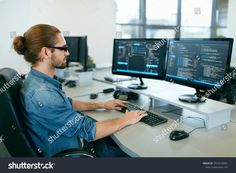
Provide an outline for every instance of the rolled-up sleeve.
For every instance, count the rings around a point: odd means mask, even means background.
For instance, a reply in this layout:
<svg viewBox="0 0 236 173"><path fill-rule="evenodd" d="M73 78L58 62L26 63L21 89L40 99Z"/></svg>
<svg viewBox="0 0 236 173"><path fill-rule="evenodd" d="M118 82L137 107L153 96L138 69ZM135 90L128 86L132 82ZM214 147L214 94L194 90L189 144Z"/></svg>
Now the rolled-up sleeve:
<svg viewBox="0 0 236 173"><path fill-rule="evenodd" d="M80 137L88 141L92 141L95 137L96 133L96 127L95 123L92 119L85 115L78 112L72 107L71 102L67 97L64 97L59 93L53 90L44 90L42 89L35 92L30 98L31 104L32 113L36 111L38 115L33 118L39 123L53 133L69 137L76 136Z"/></svg>

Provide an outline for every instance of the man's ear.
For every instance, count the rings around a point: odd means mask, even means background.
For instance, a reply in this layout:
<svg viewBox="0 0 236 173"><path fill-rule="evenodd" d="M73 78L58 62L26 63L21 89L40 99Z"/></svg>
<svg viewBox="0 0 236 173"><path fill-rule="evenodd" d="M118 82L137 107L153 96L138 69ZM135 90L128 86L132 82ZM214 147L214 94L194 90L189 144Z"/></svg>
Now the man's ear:
<svg viewBox="0 0 236 173"><path fill-rule="evenodd" d="M42 47L39 53L39 57L41 57L41 61L48 58L50 55L51 54L50 50L46 47Z"/></svg>

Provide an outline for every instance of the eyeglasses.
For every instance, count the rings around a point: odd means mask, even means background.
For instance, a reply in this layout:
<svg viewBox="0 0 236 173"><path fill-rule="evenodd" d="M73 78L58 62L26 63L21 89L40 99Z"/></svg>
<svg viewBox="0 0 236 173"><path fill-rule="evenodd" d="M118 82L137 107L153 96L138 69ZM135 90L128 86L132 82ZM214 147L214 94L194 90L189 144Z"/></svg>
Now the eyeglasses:
<svg viewBox="0 0 236 173"><path fill-rule="evenodd" d="M62 46L51 46L48 48L53 48L65 51L66 53L68 50L68 46L66 45Z"/></svg>

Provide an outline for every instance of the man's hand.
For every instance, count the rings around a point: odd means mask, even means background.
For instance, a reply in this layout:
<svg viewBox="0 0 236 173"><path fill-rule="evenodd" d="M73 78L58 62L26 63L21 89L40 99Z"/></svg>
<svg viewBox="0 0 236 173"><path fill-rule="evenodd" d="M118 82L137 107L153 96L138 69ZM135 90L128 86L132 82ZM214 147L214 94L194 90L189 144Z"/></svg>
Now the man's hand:
<svg viewBox="0 0 236 173"><path fill-rule="evenodd" d="M118 100L110 100L112 101L108 101L103 103L103 107L104 109L113 110L121 110L121 107L126 107L126 103L128 103L126 101Z"/></svg>
<svg viewBox="0 0 236 173"><path fill-rule="evenodd" d="M122 118L124 121L125 119L126 125L131 125L136 123L141 120L144 116L147 116L147 113L144 111L138 110L140 111L126 111L124 116Z"/></svg>
<svg viewBox="0 0 236 173"><path fill-rule="evenodd" d="M107 120L103 121L97 121L96 124L96 135L94 139L95 140L100 139L104 137L108 136L121 129L128 125L134 124L141 120L143 117L147 115L145 111L126 111L125 114L124 113L122 117ZM113 101L108 102L109 104L112 103L117 103L115 100Z"/></svg>

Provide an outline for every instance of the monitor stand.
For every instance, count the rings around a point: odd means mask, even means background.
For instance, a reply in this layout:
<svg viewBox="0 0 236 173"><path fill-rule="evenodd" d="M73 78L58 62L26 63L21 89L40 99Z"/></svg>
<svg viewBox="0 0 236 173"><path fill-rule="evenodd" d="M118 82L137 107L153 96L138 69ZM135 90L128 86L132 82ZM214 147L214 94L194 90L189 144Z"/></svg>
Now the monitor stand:
<svg viewBox="0 0 236 173"><path fill-rule="evenodd" d="M128 88L133 89L147 89L148 88L144 83L141 77L139 77L140 83L141 84L132 84L128 86Z"/></svg>
<svg viewBox="0 0 236 173"><path fill-rule="evenodd" d="M202 96L204 92L202 92L198 89L196 89L196 93L194 94L187 94L179 96L179 100L183 102L194 103L201 103L206 101L206 98L202 97Z"/></svg>

